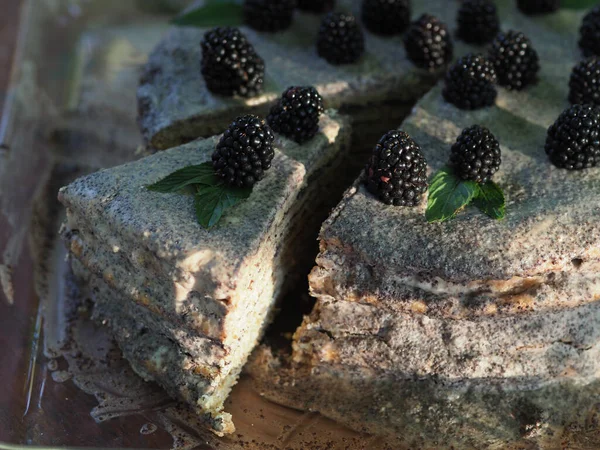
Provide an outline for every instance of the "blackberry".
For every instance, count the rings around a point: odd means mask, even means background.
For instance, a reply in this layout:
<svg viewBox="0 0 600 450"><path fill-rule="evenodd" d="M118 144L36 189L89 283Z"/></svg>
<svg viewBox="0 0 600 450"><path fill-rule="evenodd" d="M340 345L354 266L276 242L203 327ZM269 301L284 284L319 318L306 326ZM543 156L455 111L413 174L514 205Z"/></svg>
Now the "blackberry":
<svg viewBox="0 0 600 450"><path fill-rule="evenodd" d="M421 196L427 189L427 163L418 144L405 132L393 130L383 135L375 147L366 169L366 184L368 190L386 204L400 206L415 206L419 204Z"/></svg>
<svg viewBox="0 0 600 450"><path fill-rule="evenodd" d="M291 87L286 90L278 101L271 109L267 118L267 122L275 132L281 133L299 143L302 143L312 138L317 132L319 128L319 117L323 111L323 102L322 98L314 87Z"/></svg>
<svg viewBox="0 0 600 450"><path fill-rule="evenodd" d="M457 34L458 38L468 43L479 44L486 44L492 41L493 39L500 30L499 20L496 5L490 0L466 0L461 5L458 11L457 20L458 27Z"/></svg>
<svg viewBox="0 0 600 450"><path fill-rule="evenodd" d="M569 101L573 104L591 104L600 105L600 60L595 55L580 62L573 68L570 78L569 85L570 89L569 94Z"/></svg>
<svg viewBox="0 0 600 450"><path fill-rule="evenodd" d="M517 5L520 10L524 13L528 15L534 15L551 13L557 11L560 7L560 0L517 0Z"/></svg>
<svg viewBox="0 0 600 450"><path fill-rule="evenodd" d="M335 0L297 0L297 5L298 9L309 12L316 13L321 13L326 12L332 10L335 5Z"/></svg>
<svg viewBox="0 0 600 450"><path fill-rule="evenodd" d="M410 0L363 0L361 10L362 20L368 30L377 34L388 36L402 33L410 24L411 9Z"/></svg>
<svg viewBox="0 0 600 450"><path fill-rule="evenodd" d="M509 89L521 90L536 81L539 68L539 60L537 52L533 48L531 42L523 33L511 30L505 33L501 31L493 41L489 54L489 58L495 68L499 84Z"/></svg>
<svg viewBox="0 0 600 450"><path fill-rule="evenodd" d="M450 163L454 170L457 176L464 180L471 180L483 184L490 180L494 173L498 172L501 162L501 152L499 143L492 133L486 128L478 125L474 125L463 130L451 148Z"/></svg>
<svg viewBox="0 0 600 450"><path fill-rule="evenodd" d="M322 22L318 33L317 44L317 48L318 54L332 64L337 65L354 63L361 57L364 51L364 35L354 16L350 14L333 12L327 14Z"/></svg>
<svg viewBox="0 0 600 450"><path fill-rule="evenodd" d="M265 65L263 59L259 56L243 34L237 28L223 27L217 27L207 32L201 44L202 51L201 72L210 91L216 94L226 96L239 95L243 97L251 97L257 95L262 90L264 78Z"/></svg>
<svg viewBox="0 0 600 450"><path fill-rule="evenodd" d="M273 32L285 30L291 26L295 5L295 0L244 0L243 9L244 22L251 27L259 31Z"/></svg>
<svg viewBox="0 0 600 450"><path fill-rule="evenodd" d="M404 38L404 43L407 54L410 60L417 66L432 71L444 66L452 60L453 52L453 44L447 26L437 18L427 14L423 14L419 19L411 24Z"/></svg>
<svg viewBox="0 0 600 450"><path fill-rule="evenodd" d="M480 108L494 104L497 93L494 83L496 82L496 73L491 63L481 55L473 54L467 54L459 59L447 72L445 78L445 85L442 92L445 99L459 108L470 110Z"/></svg>
<svg viewBox="0 0 600 450"><path fill-rule="evenodd" d="M264 177L264 172L270 168L274 153L272 144L274 139L273 132L264 120L252 115L245 115L235 119L221 137L212 156L213 166L217 175L222 178L229 185L237 187L251 187Z"/></svg>
<svg viewBox="0 0 600 450"><path fill-rule="evenodd" d="M572 170L580 170L586 168L594 167L600 163L600 108L594 105L584 105L576 104L563 111L553 125L548 128L545 150L551 162L557 167Z"/></svg>
<svg viewBox="0 0 600 450"><path fill-rule="evenodd" d="M600 6L596 6L584 16L580 29L580 33L579 46L585 56L590 56L595 55L600 56Z"/></svg>

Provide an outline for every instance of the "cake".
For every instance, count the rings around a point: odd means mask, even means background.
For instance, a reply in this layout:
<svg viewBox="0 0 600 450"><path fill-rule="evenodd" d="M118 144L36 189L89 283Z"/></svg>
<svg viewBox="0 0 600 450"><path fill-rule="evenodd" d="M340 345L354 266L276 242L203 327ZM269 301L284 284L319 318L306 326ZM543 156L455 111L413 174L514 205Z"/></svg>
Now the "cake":
<svg viewBox="0 0 600 450"><path fill-rule="evenodd" d="M600 383L600 238L599 169L569 171L555 167L543 150L548 128L568 105L569 74L581 55L576 41L581 14L567 10L535 21L518 14L515 6L501 5L503 29L525 30L539 54L541 65L538 83L521 91L500 90L494 106L474 111L461 110L443 100L441 84L421 99L401 127L419 144L433 173L449 161L450 147L462 130L476 123L489 128L501 143L502 164L494 179L507 196L506 219L494 221L472 206L445 223L427 223L425 200L415 208L386 206L367 190L362 178L356 181L320 229L320 253L308 282L317 304L294 335L291 354L262 346L253 356L249 369L256 386L267 398L295 408L319 412L353 428L395 438L400 448L560 448L576 434L583 448L597 448Z"/></svg>
<svg viewBox="0 0 600 450"><path fill-rule="evenodd" d="M101 323L109 326L133 369L145 379L157 382L173 397L190 403L215 433L224 434L233 432L234 424L222 405L249 355L260 338L274 311L276 303L293 281L295 273L305 273L307 263L313 256L310 244L339 189L334 174L350 141L350 127L346 118L329 109L320 119L320 130L311 140L301 145L276 135L274 160L264 179L256 184L249 198L227 212L215 227L206 230L197 223L191 196L153 192L145 188L176 170L209 161L220 136L198 140L124 165L88 175L59 190L59 200L66 206L67 220L62 230L75 273L90 283L94 292L94 317Z"/></svg>

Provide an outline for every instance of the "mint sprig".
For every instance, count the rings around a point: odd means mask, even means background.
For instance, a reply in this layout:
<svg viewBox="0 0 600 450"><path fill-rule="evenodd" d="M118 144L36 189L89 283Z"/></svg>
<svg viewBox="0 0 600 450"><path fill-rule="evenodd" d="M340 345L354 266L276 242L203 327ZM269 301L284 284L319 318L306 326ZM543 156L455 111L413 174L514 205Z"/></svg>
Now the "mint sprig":
<svg viewBox="0 0 600 450"><path fill-rule="evenodd" d="M197 220L200 225L207 229L211 228L217 224L225 212L249 197L252 192L252 188L238 188L229 186L216 176L211 161L202 164L185 167L174 172L155 183L145 187L150 191L162 193L172 193L185 194L191 191L194 196L194 206Z"/></svg>
<svg viewBox="0 0 600 450"><path fill-rule="evenodd" d="M455 217L458 212L473 202L482 212L494 219L501 219L505 217L505 200L504 195L500 187L491 181L481 185L469 180L463 180L454 174L452 168L445 166L434 175L430 185L426 217L429 223L446 221Z"/></svg>
<svg viewBox="0 0 600 450"><path fill-rule="evenodd" d="M201 6L176 17L172 20L173 25L186 26L204 27L227 26L238 26L243 24L243 18L241 1L229 0L205 0Z"/></svg>

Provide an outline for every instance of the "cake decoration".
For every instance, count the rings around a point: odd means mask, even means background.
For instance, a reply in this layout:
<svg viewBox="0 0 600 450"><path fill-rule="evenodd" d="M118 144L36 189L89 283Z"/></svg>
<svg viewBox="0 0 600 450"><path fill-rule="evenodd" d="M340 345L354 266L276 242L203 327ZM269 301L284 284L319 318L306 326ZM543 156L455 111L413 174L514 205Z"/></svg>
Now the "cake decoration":
<svg viewBox="0 0 600 450"><path fill-rule="evenodd" d="M354 63L363 55L365 46L364 35L354 16L346 13L332 13L326 15L322 22L318 33L317 44L317 53L331 64L337 65Z"/></svg>
<svg viewBox="0 0 600 450"><path fill-rule="evenodd" d="M335 0L297 0L297 5L298 9L309 12L316 13L321 13L329 11L335 6Z"/></svg>
<svg viewBox="0 0 600 450"><path fill-rule="evenodd" d="M501 162L501 152L499 143L493 134L486 128L478 125L474 125L463 130L451 148L450 164L453 168L456 174L463 180L471 180L481 184L484 184L490 180L494 173L498 172Z"/></svg>
<svg viewBox="0 0 600 450"><path fill-rule="evenodd" d="M590 56L595 55L600 56L600 6L596 6L584 16L580 29L580 33L579 46L585 56Z"/></svg>
<svg viewBox="0 0 600 450"><path fill-rule="evenodd" d="M422 14L420 18L411 24L404 38L404 43L407 55L412 62L418 67L434 71L446 65L452 60L453 54L453 45L447 25L434 16L427 14Z"/></svg>
<svg viewBox="0 0 600 450"><path fill-rule="evenodd" d="M497 78L494 66L485 58L482 55L470 53L461 58L450 67L445 77L445 85L442 92L445 99L459 108L464 109L471 110L493 105L497 95L497 91L495 85Z"/></svg>
<svg viewBox="0 0 600 450"><path fill-rule="evenodd" d="M560 7L560 0L517 0L517 5L520 10L524 13L528 15L534 15L551 13L557 11Z"/></svg>
<svg viewBox="0 0 600 450"><path fill-rule="evenodd" d="M411 13L411 7L410 0L362 0L361 11L362 20L366 28L373 33L388 36L402 33L406 30L410 23Z"/></svg>
<svg viewBox="0 0 600 450"><path fill-rule="evenodd" d="M295 6L295 0L245 0L243 6L243 14L245 23L249 26L259 31L275 32L284 30L290 27L292 23Z"/></svg>
<svg viewBox="0 0 600 450"><path fill-rule="evenodd" d="M317 132L319 128L319 117L324 112L323 99L315 88L311 86L306 87L291 87L286 90L278 101L271 109L267 117L267 121L273 130L299 143L302 143L312 138Z"/></svg>
<svg viewBox="0 0 600 450"><path fill-rule="evenodd" d="M494 65L497 75L499 84L509 89L521 90L535 82L537 78L537 74L539 70L539 60L537 52L534 49L530 40L521 32L511 30L506 32L500 32L493 41L489 54L490 59Z"/></svg>
<svg viewBox="0 0 600 450"><path fill-rule="evenodd" d="M569 100L571 104L593 104L600 105L600 62L596 56L592 56L581 61L574 66L570 76L569 85Z"/></svg>
<svg viewBox="0 0 600 450"><path fill-rule="evenodd" d="M457 18L457 37L464 42L475 44L486 44L492 41L493 39L500 30L500 25L496 5L490 0L466 0L461 5L458 11Z"/></svg>

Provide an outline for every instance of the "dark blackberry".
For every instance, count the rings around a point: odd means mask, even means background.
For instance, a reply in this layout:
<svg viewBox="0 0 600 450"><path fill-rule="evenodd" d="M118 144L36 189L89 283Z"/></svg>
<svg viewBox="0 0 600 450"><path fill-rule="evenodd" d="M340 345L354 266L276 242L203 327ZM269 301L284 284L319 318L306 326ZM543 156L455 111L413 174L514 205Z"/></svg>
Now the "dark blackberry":
<svg viewBox="0 0 600 450"><path fill-rule="evenodd" d="M297 0L297 5L298 9L309 12L316 13L323 13L332 10L335 5L335 0Z"/></svg>
<svg viewBox="0 0 600 450"><path fill-rule="evenodd" d="M411 10L410 0L363 0L361 12L363 22L368 30L374 33L388 36L403 33L410 24Z"/></svg>
<svg viewBox="0 0 600 450"><path fill-rule="evenodd" d="M551 162L557 167L572 170L580 170L586 168L594 167L600 163L600 108L594 105L584 105L576 104L563 111L553 125L548 128L545 150Z"/></svg>
<svg viewBox="0 0 600 450"><path fill-rule="evenodd" d="M560 0L517 0L517 5L520 10L524 13L528 15L534 15L551 13L557 11L560 7Z"/></svg>
<svg viewBox="0 0 600 450"><path fill-rule="evenodd" d="M486 44L492 41L493 39L500 30L499 20L497 10L495 4L490 0L466 0L461 5L458 12L457 19L458 28L457 33L458 38L466 42L476 44Z"/></svg>
<svg viewBox="0 0 600 450"><path fill-rule="evenodd" d="M268 123L274 131L292 139L298 143L302 143L312 138L317 132L319 128L319 117L323 111L323 102L322 98L314 87L291 87L286 90L278 101L271 109L267 119Z"/></svg>
<svg viewBox="0 0 600 450"><path fill-rule="evenodd" d="M491 63L481 55L473 54L467 54L459 59L455 64L450 67L445 77L445 85L443 91L443 95L446 100L459 108L470 110L485 107L494 104L497 93L494 83L496 82L496 73Z"/></svg>
<svg viewBox="0 0 600 450"><path fill-rule="evenodd" d="M259 56L243 34L237 28L223 27L217 27L207 32L201 44L202 52L201 72L210 91L216 94L226 96L239 95L243 97L253 97L262 91L265 67L263 59Z"/></svg>
<svg viewBox="0 0 600 450"><path fill-rule="evenodd" d="M251 187L264 177L264 172L270 168L274 153L272 144L274 139L273 132L264 120L252 115L245 115L235 119L221 137L212 156L213 166L217 175L222 178L229 185L237 187Z"/></svg>
<svg viewBox="0 0 600 450"><path fill-rule="evenodd" d="M419 204L421 196L427 189L427 163L418 144L405 132L393 130L383 135L375 147L366 169L366 183L368 190L386 204L401 206L415 206Z"/></svg>
<svg viewBox="0 0 600 450"><path fill-rule="evenodd" d="M453 44L447 26L437 18L427 14L423 14L419 19L411 24L404 38L404 43L407 54L410 60L417 66L432 71L440 68L451 62L453 55Z"/></svg>
<svg viewBox="0 0 600 450"><path fill-rule="evenodd" d="M585 56L591 56L593 55L600 56L600 6L596 6L584 16L580 29L579 47L580 47Z"/></svg>
<svg viewBox="0 0 600 450"><path fill-rule="evenodd" d="M573 104L591 104L600 105L600 60L595 55L582 61L575 65L571 73L569 84L570 89L569 94L569 101Z"/></svg>
<svg viewBox="0 0 600 450"><path fill-rule="evenodd" d="M361 57L364 51L364 35L354 16L350 14L333 12L327 14L322 22L318 33L317 44L317 48L318 54L332 64L337 65L354 63Z"/></svg>
<svg viewBox="0 0 600 450"><path fill-rule="evenodd" d="M289 28L292 22L295 5L295 0L245 0L243 6L243 14L245 23L254 29L261 31L272 32L280 31Z"/></svg>
<svg viewBox="0 0 600 450"><path fill-rule="evenodd" d="M478 125L474 125L463 130L451 148L450 163L454 170L455 174L464 180L471 180L483 184L490 180L494 173L498 172L501 162L501 152L499 143L492 133L486 128Z"/></svg>
<svg viewBox="0 0 600 450"><path fill-rule="evenodd" d="M489 59L493 63L498 79L499 84L509 89L521 90L536 81L539 68L539 60L537 52L533 48L531 42L523 33L511 30L507 32L500 32L493 41L489 54Z"/></svg>

